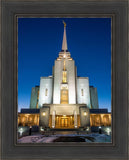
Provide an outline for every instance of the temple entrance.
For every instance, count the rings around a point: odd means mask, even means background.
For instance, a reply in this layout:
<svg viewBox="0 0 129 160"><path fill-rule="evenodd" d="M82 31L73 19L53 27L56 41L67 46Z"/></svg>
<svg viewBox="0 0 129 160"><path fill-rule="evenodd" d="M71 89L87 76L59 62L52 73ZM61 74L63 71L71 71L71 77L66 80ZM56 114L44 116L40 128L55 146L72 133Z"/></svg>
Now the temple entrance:
<svg viewBox="0 0 129 160"><path fill-rule="evenodd" d="M74 128L74 116L73 115L69 116L70 115L66 116L68 115L58 115L57 117L56 115L55 121L56 119L55 123L56 121L55 126L55 128Z"/></svg>
<svg viewBox="0 0 129 160"><path fill-rule="evenodd" d="M55 115L55 121L54 119L55 123L55 127L53 128L63 129L61 128L68 129L75 128L75 124L74 119L75 118L74 115ZM49 127L52 128L52 115L50 115L49 120ZM77 119L77 128L80 127L80 117L78 114Z"/></svg>
<svg viewBox="0 0 129 160"><path fill-rule="evenodd" d="M64 127L68 127L68 118L61 118L61 126Z"/></svg>

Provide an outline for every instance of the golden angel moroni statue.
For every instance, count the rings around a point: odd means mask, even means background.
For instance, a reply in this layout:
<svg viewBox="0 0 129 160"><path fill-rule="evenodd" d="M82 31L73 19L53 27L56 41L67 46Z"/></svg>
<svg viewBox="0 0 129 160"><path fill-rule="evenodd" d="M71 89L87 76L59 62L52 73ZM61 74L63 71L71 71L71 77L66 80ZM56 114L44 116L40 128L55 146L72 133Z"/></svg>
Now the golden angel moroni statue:
<svg viewBox="0 0 129 160"><path fill-rule="evenodd" d="M65 26L66 28L66 24L63 19L64 28Z"/></svg>

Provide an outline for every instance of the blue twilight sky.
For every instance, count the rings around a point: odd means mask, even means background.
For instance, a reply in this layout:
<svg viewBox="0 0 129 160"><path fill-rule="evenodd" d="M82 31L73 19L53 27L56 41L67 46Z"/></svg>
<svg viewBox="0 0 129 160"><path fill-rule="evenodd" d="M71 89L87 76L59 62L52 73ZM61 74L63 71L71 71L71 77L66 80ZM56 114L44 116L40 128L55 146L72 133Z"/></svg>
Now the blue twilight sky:
<svg viewBox="0 0 129 160"><path fill-rule="evenodd" d="M75 64L77 67L77 75L83 77L89 77L89 83L95 87L97 87L99 104L99 108L108 108L109 111L111 111L111 18L19 18L18 21L18 112L22 108L29 108L30 102L31 92L31 88L35 86L40 84L40 77L52 75L52 67L60 51L61 51L64 27L62 21L63 19L67 25L66 29L68 48L71 54L71 57L75 60Z"/></svg>

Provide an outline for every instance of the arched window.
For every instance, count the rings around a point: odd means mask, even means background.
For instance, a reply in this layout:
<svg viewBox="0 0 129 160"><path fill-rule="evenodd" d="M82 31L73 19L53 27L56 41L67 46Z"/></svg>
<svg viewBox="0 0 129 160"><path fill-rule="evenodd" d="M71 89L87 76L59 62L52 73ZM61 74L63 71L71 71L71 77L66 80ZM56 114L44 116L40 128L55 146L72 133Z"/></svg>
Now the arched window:
<svg viewBox="0 0 129 160"><path fill-rule="evenodd" d="M83 89L81 89L81 95L84 96Z"/></svg>
<svg viewBox="0 0 129 160"><path fill-rule="evenodd" d="M62 81L63 83L67 83L67 72L65 71L63 71L63 77Z"/></svg>
<svg viewBox="0 0 129 160"><path fill-rule="evenodd" d="M46 88L45 92L45 96L49 95L48 94L48 89Z"/></svg>

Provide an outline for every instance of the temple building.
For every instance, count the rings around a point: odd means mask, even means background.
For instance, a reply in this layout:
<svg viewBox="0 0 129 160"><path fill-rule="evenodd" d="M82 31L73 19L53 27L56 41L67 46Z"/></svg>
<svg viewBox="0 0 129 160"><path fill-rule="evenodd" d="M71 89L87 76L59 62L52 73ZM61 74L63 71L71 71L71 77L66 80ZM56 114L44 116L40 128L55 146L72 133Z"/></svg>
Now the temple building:
<svg viewBox="0 0 129 160"><path fill-rule="evenodd" d="M89 86L89 77L77 77L77 67L75 66L75 62L71 56L70 52L68 50L66 34L66 23L64 22L64 29L62 47L58 57L55 61L53 68L52 76L44 77L40 77L40 85L32 88L30 104L30 109L22 109L18 116L19 116L18 121L19 124L25 124L25 123L33 125L38 125L43 128L84 128L92 126L106 126L104 125L111 126L111 114L105 109L99 109L97 90L98 89L92 86ZM30 118L25 119L27 114ZM23 119L24 116L24 121Z"/></svg>

